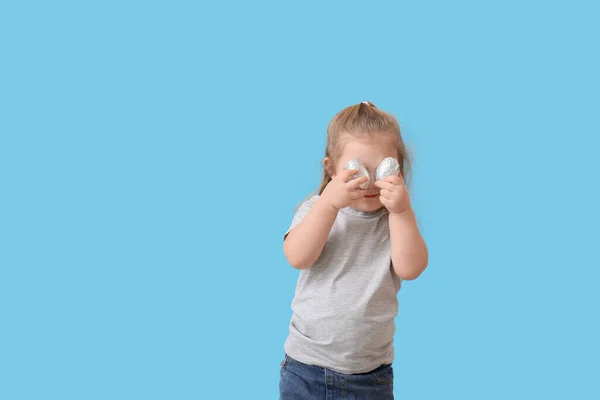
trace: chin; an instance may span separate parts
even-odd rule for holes
[[[358,210],[364,212],[369,212],[376,211],[383,207],[383,206],[378,196],[372,199],[368,198],[362,198],[357,201],[353,207]]]

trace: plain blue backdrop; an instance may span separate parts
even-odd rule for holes
[[[413,203],[430,250],[430,266],[420,278],[402,285],[396,335],[395,390],[398,399],[600,399],[599,194],[599,10],[593,1],[231,2],[171,1],[4,1],[0,6],[0,399],[277,399],[280,367],[298,272],[287,264],[282,252],[282,237],[298,204],[318,186],[327,123],[340,109],[366,99],[397,116],[414,157]]]

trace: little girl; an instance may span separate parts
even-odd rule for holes
[[[280,400],[328,399],[393,399],[394,319],[398,311],[397,295],[402,281],[416,279],[428,265],[428,250],[418,229],[405,183],[408,174],[409,160],[396,119],[367,101],[340,111],[328,125],[323,180],[317,193],[301,205],[284,237],[284,254],[291,265],[301,271],[292,303],[293,314],[289,328],[289,335],[284,345],[285,357],[281,364]],[[399,174],[375,181],[375,172],[382,159],[394,157],[399,163]],[[359,178],[359,169],[345,169],[348,161],[359,159],[367,170]]]

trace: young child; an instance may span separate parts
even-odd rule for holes
[[[397,295],[402,281],[416,279],[428,265],[428,250],[418,229],[405,183],[409,167],[409,160],[396,118],[367,102],[345,108],[333,118],[328,127],[323,179],[317,194],[301,205],[284,237],[284,253],[290,264],[301,271],[292,303],[293,313],[289,328],[289,335],[284,345],[285,357],[281,364],[280,400],[329,399],[393,399],[394,319],[398,311]],[[375,181],[375,170],[386,157],[394,157],[399,163],[399,174]],[[358,177],[359,169],[348,170],[344,167],[353,159],[361,160],[370,175]]]

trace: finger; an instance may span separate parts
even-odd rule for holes
[[[347,181],[351,176],[355,175],[360,171],[357,169],[344,169],[339,175],[342,180]]]
[[[365,176],[364,176],[351,180],[348,182],[346,184],[349,189],[355,189],[362,184],[368,181],[369,178]]]
[[[393,195],[392,192],[386,189],[381,189],[380,192],[380,197],[387,198],[385,199],[392,200]]]
[[[376,181],[373,185],[382,189],[386,189],[391,191],[394,190],[394,184],[386,181],[384,180],[379,180],[381,181]]]
[[[394,175],[393,176],[389,176],[384,179],[382,180],[396,185],[403,185],[404,183],[403,177]]]
[[[388,199],[382,196],[380,196],[379,199],[382,204],[386,207],[389,207],[391,204],[391,200]]]
[[[352,200],[356,200],[363,197],[365,195],[366,191],[364,190],[352,190],[349,195]]]

